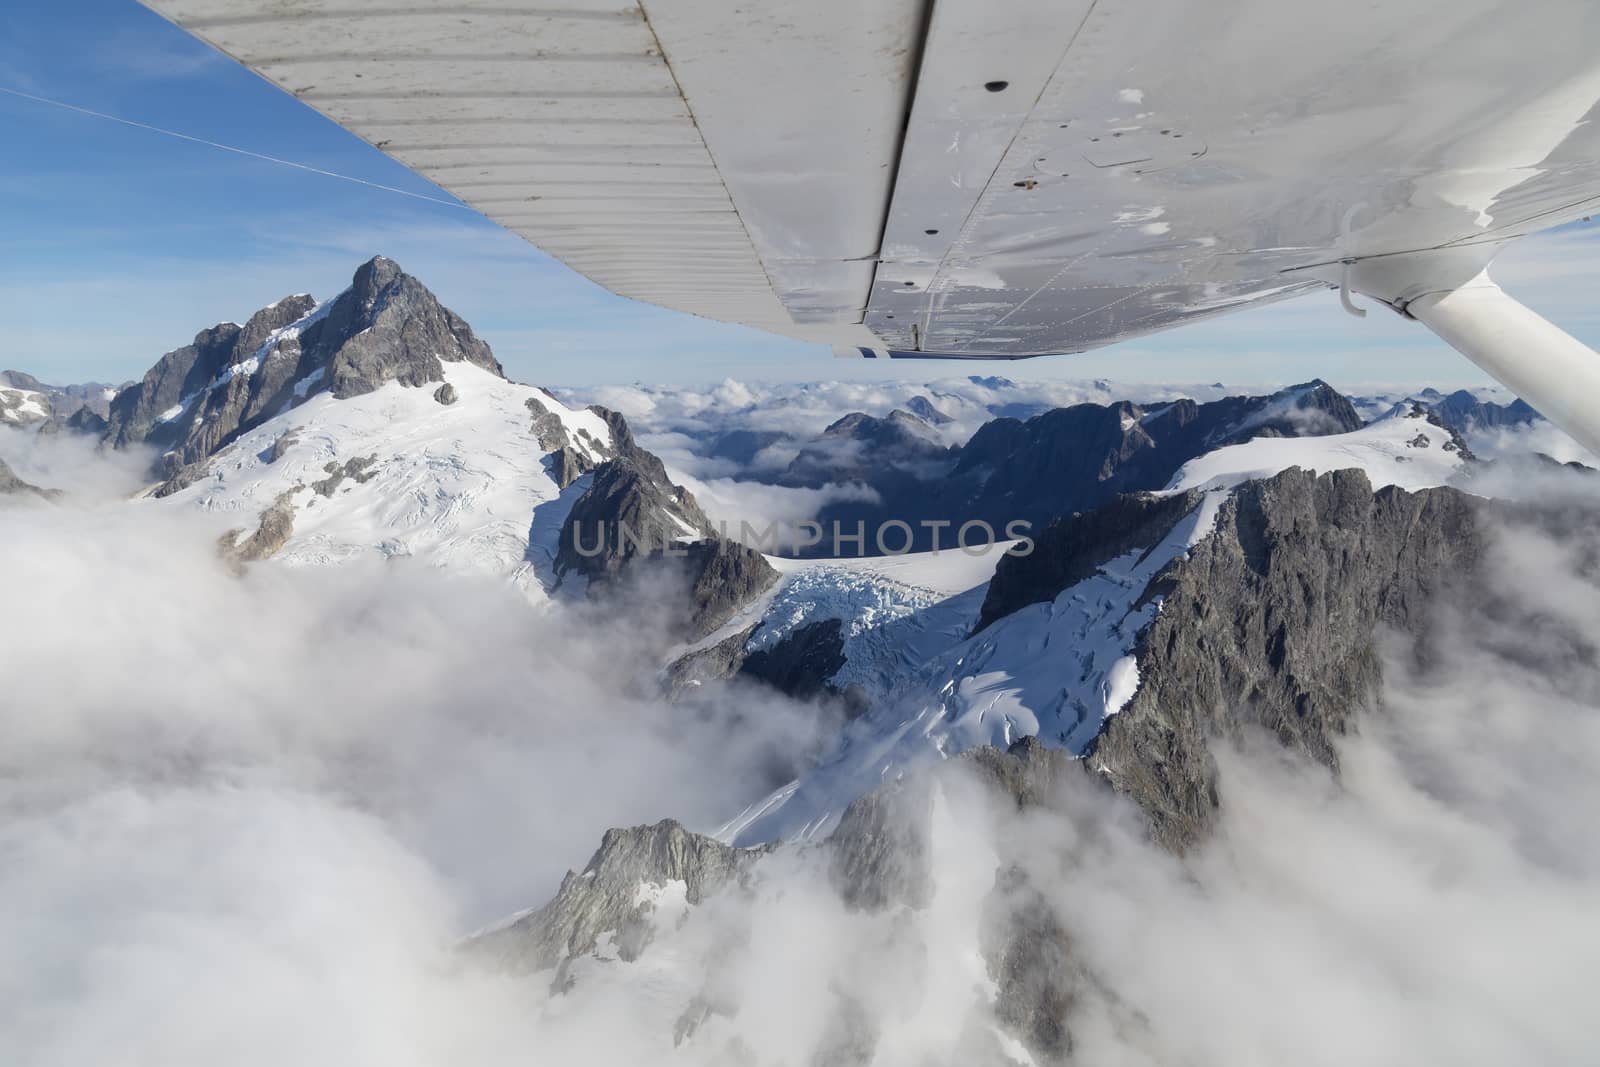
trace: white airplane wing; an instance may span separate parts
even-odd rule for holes
[[[1600,5],[1591,0],[1351,0],[816,0],[722,3],[711,0],[475,0],[445,4],[397,0],[146,0],[146,4],[611,291],[671,308],[876,354],[1008,358],[1084,350],[1241,307],[1343,283],[1402,310],[1470,283],[1507,240],[1587,215],[1600,200]],[[1501,378],[1490,354],[1424,318]]]

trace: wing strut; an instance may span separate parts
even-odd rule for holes
[[[1427,292],[1405,303],[1404,312],[1419,321],[1596,455],[1600,455],[1600,354],[1505,293],[1484,271],[1454,290]]]

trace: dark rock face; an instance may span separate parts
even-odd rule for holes
[[[749,653],[738,669],[738,674],[764,683],[796,699],[811,699],[831,692],[830,679],[845,665],[843,623],[838,619],[827,619],[801,626],[772,648]]]
[[[608,450],[599,441],[592,444],[615,457],[594,467],[567,443],[566,433],[549,412],[530,400],[528,406],[535,416],[534,431],[542,443],[560,446],[552,455],[553,473],[564,487],[592,470],[592,483],[573,506],[560,533],[554,565],[557,575],[576,573],[586,577],[590,596],[632,599],[649,583],[682,593],[681,609],[670,623],[691,639],[708,634],[732,618],[740,607],[777,581],[777,573],[759,552],[720,537],[688,491],[672,482],[659,458],[637,445],[622,415],[599,407],[590,409],[606,420],[612,441]]]
[[[378,256],[357,269],[351,287],[322,308],[308,295],[292,296],[256,313],[245,325],[222,324],[200,333],[192,344],[165,355],[140,382],[119,392],[111,404],[105,438],[115,448],[145,442],[166,452],[158,473],[168,479],[185,466],[202,463],[242,434],[323,389],[342,399],[370,392],[393,380],[412,387],[443,381],[442,362],[469,362],[499,375],[501,369],[489,349],[456,314],[443,307],[423,285],[389,260]]]
[[[1222,791],[1210,747],[1214,738],[1239,739],[1247,727],[1263,727],[1286,746],[1337,769],[1333,740],[1348,730],[1352,717],[1375,700],[1381,678],[1377,641],[1385,627],[1425,638],[1427,605],[1470,576],[1482,553],[1481,505],[1475,499],[1447,487],[1410,493],[1389,487],[1374,493],[1364,473],[1350,469],[1317,477],[1295,468],[1241,487],[1223,507],[1215,533],[1153,580],[1149,593],[1164,596],[1162,610],[1140,641],[1138,656],[1141,684],[1129,706],[1107,722],[1086,763],[1145,810],[1157,841],[1178,851],[1201,839],[1214,825]]]
[[[687,581],[689,597],[688,629],[691,634],[702,635],[714,631],[730,620],[742,606],[772,586],[778,579],[778,574],[760,553],[739,543],[718,538],[712,538],[685,545],[682,556],[661,555],[650,561],[655,565],[677,569]]]
[[[555,898],[543,907],[473,942],[473,948],[513,970],[529,972],[552,968],[571,958],[592,951],[601,933],[615,932],[619,954],[623,960],[635,959],[647,944],[649,905],[636,902],[640,884],[662,885],[676,880],[686,883],[688,901],[695,905],[720,889],[745,883],[763,850],[739,850],[689,831],[670,819],[653,825],[607,831],[599,847],[581,873],[568,872]]]
[[[649,950],[652,904],[641,901],[640,886],[684,882],[687,901],[698,905],[716,894],[749,892],[759,883],[764,858],[781,849],[815,857],[846,907],[871,913],[925,907],[931,899],[930,841],[933,787],[951,773],[971,776],[999,814],[1030,808],[1064,809],[1073,789],[1094,788],[1067,755],[1024,738],[1006,751],[983,748],[909,779],[889,784],[851,804],[833,834],[820,846],[772,846],[747,850],[730,848],[667,819],[653,826],[608,831],[583,872],[569,872],[550,903],[470,942],[469,951],[519,973],[554,969],[552,988],[563,992],[568,962],[595,949],[605,933],[624,962]],[[983,910],[981,944],[988,971],[999,987],[998,1021],[1046,1062],[1057,1062],[1071,1050],[1068,1022],[1076,991],[1086,979],[1071,957],[1071,943],[1047,902],[1016,863],[1003,861]],[[826,1062],[870,1062],[877,1035],[862,1007],[841,993],[835,1039],[824,1041]],[[676,1036],[681,1041],[711,1014],[738,1010],[715,999],[715,982],[684,1009]],[[863,951],[910,951],[913,974],[916,948],[883,944]],[[983,1053],[976,1062],[1008,1062]],[[741,936],[735,928],[726,934],[736,942]]]
[[[1167,496],[1129,495],[1117,498],[1100,509],[1054,522],[1034,538],[1034,550],[1026,556],[1002,555],[989,585],[976,629],[980,630],[1004,616],[1030,604],[1051,600],[1065,588],[1093,575],[1101,565],[1136,548],[1156,545],[1199,504],[1202,493],[1189,492]]]
[[[868,711],[868,700],[858,685],[836,686],[832,680],[846,664],[842,620],[828,619],[799,626],[771,647],[752,652],[748,646],[763,625],[759,622],[713,645],[682,656],[668,666],[663,677],[668,696],[679,697],[703,684],[738,679],[753,682],[796,700],[818,702],[825,720],[849,721]]]
[[[1067,791],[1088,786],[1079,769],[1079,762],[1062,750],[1047,748],[1035,738],[1024,736],[1004,751],[986,746],[965,752],[946,765],[890,783],[850,803],[827,841],[831,882],[848,905],[870,911],[899,905],[924,906],[932,892],[929,854],[931,787],[941,774],[970,774],[1002,813],[1038,807],[1059,808]]]
[[[1071,938],[1059,921],[1052,905],[1019,865],[1002,868],[985,906],[980,941],[990,975],[1000,990],[995,1007],[999,1024],[1023,1041],[1035,1058],[1051,1064],[1065,1061],[1074,1047],[1067,1024],[1075,1004],[1077,989],[1085,979],[1073,959]]]
[[[875,484],[897,471],[915,480],[926,480],[948,469],[953,450],[939,443],[931,434],[929,424],[907,411],[896,409],[882,419],[857,412],[840,418],[802,448],[779,482],[787,486],[818,487],[828,483],[852,483]]]
[[[333,396],[345,398],[370,392],[393,380],[412,387],[443,380],[442,362],[469,362],[502,377],[504,373],[489,348],[457,314],[442,306],[430,291],[392,261],[379,256],[358,268],[350,289],[335,299],[326,320],[325,339],[314,342],[327,348],[327,375]]]
[[[283,457],[298,441],[298,434],[292,429],[279,435],[273,442],[266,458],[268,463],[275,463]]]
[[[711,525],[688,490],[672,484],[658,458],[648,454],[633,452],[602,464],[594,470],[591,486],[574,505],[560,535],[555,566],[558,573],[577,572],[600,584],[614,581],[635,557],[656,555],[686,536],[701,540],[715,535]]]
[[[458,398],[457,392],[454,386],[448,382],[436,389],[433,395],[435,401],[442,405],[447,406],[454,404]]]
[[[747,644],[761,624],[757,623],[707,647],[680,657],[666,668],[663,678],[668,695],[678,696],[699,686],[728,679],[737,674],[748,656]]]
[[[932,897],[930,839],[933,782],[924,775],[884,786],[850,803],[826,843],[829,879],[836,892],[848,907],[878,912],[895,905],[924,908]]]
[[[14,389],[24,391],[44,393],[49,387],[33,375],[15,370],[2,370],[0,374],[0,388]]]
[[[315,301],[304,294],[287,298],[257,312],[245,325],[222,323],[199,333],[191,344],[162,356],[139,383],[121,391],[111,403],[108,419],[107,442],[117,449],[140,442],[178,451],[180,464],[194,462],[221,447],[223,438],[246,423],[264,421],[276,393],[286,391],[298,368],[262,366],[265,377],[231,375],[216,391],[211,386],[256,355],[274,331],[287,327],[312,311]],[[233,407],[233,426],[224,428],[197,426],[206,412]]]

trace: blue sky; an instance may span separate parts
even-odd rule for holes
[[[1380,383],[1479,384],[1487,379],[1421,328],[1380,311],[1361,321],[1342,314],[1332,294],[1259,309],[1090,354],[994,365],[833,360],[827,349],[660,310],[613,296],[473,212],[299,171],[0,93],[0,363],[53,380],[126,380],[215,321],[236,320],[292,291],[329,297],[345,286],[355,265],[376,253],[388,255],[431,287],[492,344],[514,378],[557,385],[639,381],[694,384],[724,379],[917,378],[995,372],[1017,379],[1110,378],[1127,381],[1222,381],[1244,385],[1326,378],[1345,389]],[[441,196],[433,186],[130,0],[14,0],[0,8],[0,85],[424,195]],[[1600,314],[1593,299],[1600,276],[1600,247],[1590,226],[1523,241],[1502,256],[1495,274],[1517,296],[1591,344],[1600,343]]]

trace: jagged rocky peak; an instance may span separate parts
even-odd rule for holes
[[[466,322],[443,305],[421,282],[404,272],[395,262],[379,255],[357,269],[350,288],[333,301],[327,315],[327,343],[337,339],[339,343],[327,355],[329,389],[336,397],[345,398],[370,392],[391,380],[415,387],[444,380],[440,362],[469,362],[503,377],[502,369],[486,343],[477,338]]]
[[[778,580],[778,574],[759,552],[722,537],[687,489],[673,483],[659,458],[637,445],[623,416],[598,405],[590,409],[604,419],[611,437],[610,458],[592,467],[580,461],[564,435],[557,436],[547,417],[535,412],[535,433],[545,432],[540,442],[561,446],[551,454],[558,482],[588,475],[590,482],[572,507],[561,530],[554,564],[557,574],[583,576],[592,595],[631,598],[646,581],[668,582],[684,595],[681,613],[669,622],[694,638],[711,632],[731,618],[738,608]]]
[[[487,345],[421,283],[390,260],[379,255],[358,268],[348,289],[321,306],[307,293],[287,297],[256,312],[245,324],[223,323],[201,332],[189,346],[165,354],[140,382],[120,391],[110,405],[106,438],[115,448],[144,443],[164,450],[159,473],[181,488],[184,468],[201,463],[247,431],[324,390],[342,399],[368,393],[391,381],[416,387],[444,381],[442,362],[469,362],[499,375],[502,371]]]
[[[721,889],[745,881],[761,851],[736,849],[690,831],[671,819],[652,825],[606,831],[599,847],[581,873],[568,871],[555,897],[546,905],[474,940],[472,949],[515,971],[538,971],[561,965],[572,957],[593,951],[602,935],[613,934],[620,959],[632,960],[644,949],[649,936],[651,903],[640,888],[681,883],[687,904],[696,904]]]

